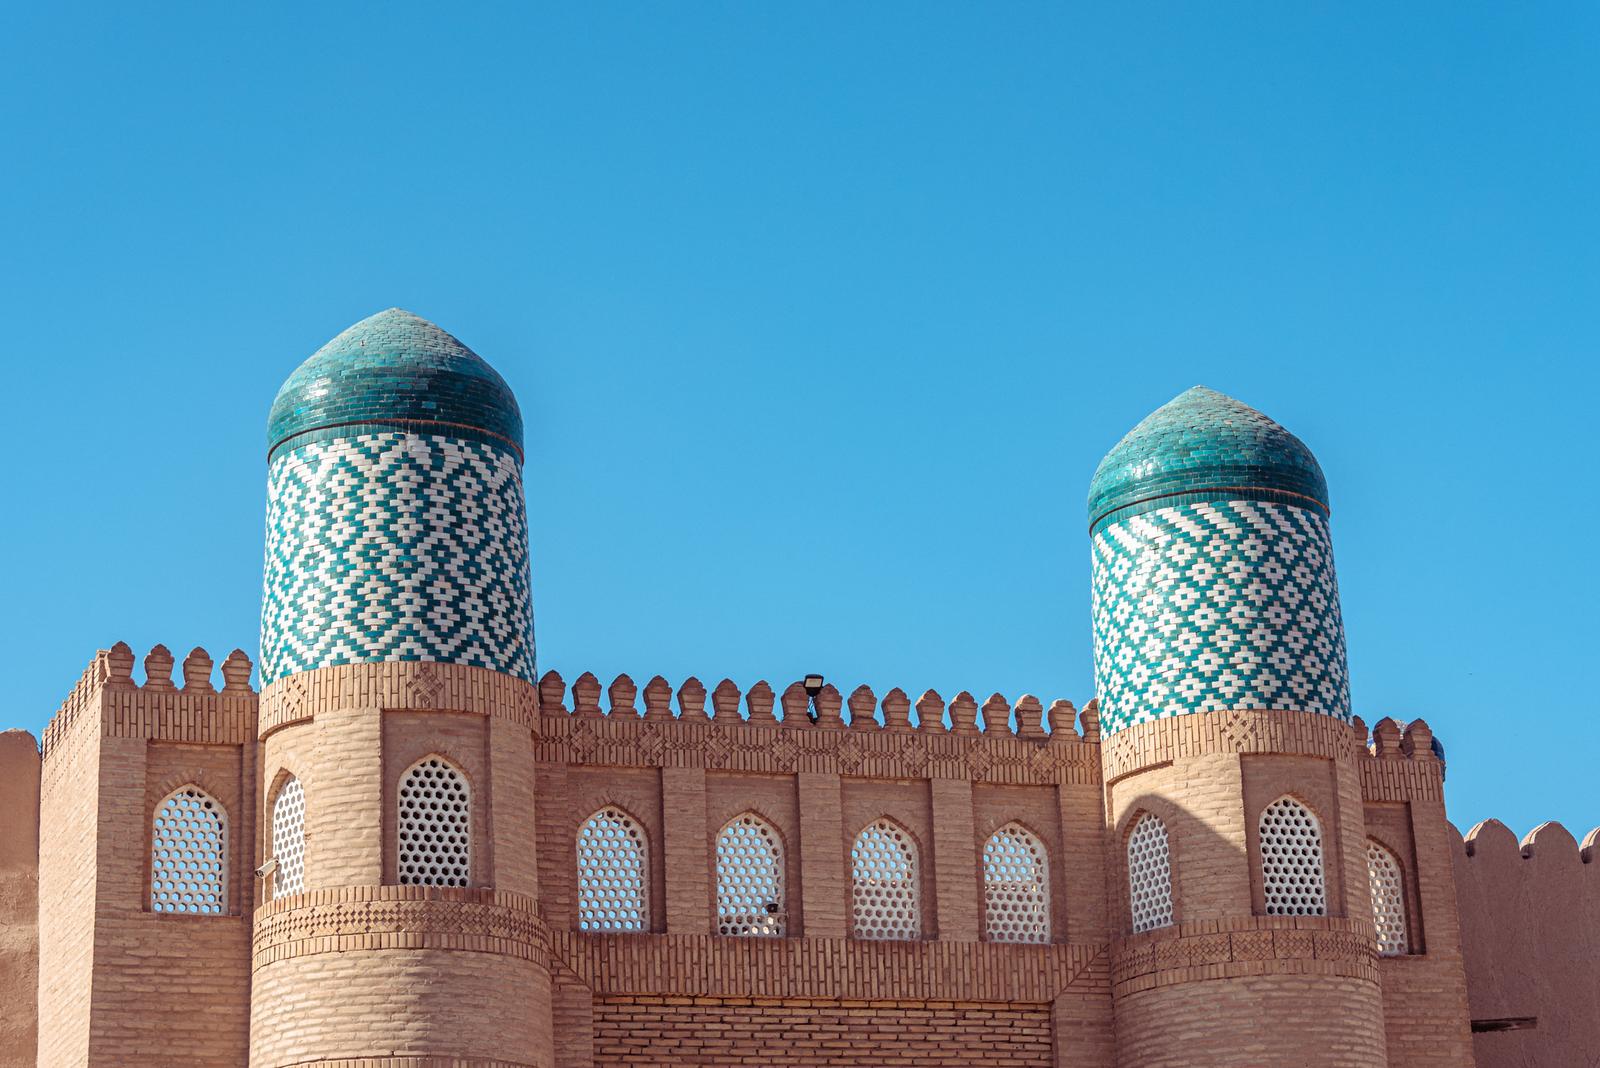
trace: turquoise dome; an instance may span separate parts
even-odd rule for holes
[[[1088,511],[1091,533],[1108,521],[1160,507],[1211,500],[1261,500],[1315,507],[1326,515],[1329,507],[1325,478],[1313,454],[1297,437],[1257,410],[1210,388],[1195,386],[1158,409],[1133,428],[1102,460],[1089,487]]]
[[[512,447],[519,462],[523,454],[523,425],[515,396],[500,375],[472,350],[433,323],[400,308],[391,308],[354,324],[324,345],[291,374],[275,397],[268,421],[268,456],[282,445],[323,439],[337,428],[340,437],[371,428],[401,429],[473,439]]]

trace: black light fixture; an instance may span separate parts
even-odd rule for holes
[[[803,682],[803,686],[808,698],[808,705],[807,714],[810,721],[815,724],[820,718],[816,704],[816,700],[824,685],[824,677],[820,674],[812,673],[805,676]]]

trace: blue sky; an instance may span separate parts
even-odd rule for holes
[[[11,662],[0,723],[39,730],[99,646],[257,647],[266,409],[295,364],[349,323],[396,304],[438,321],[494,363],[517,390],[525,413],[540,669],[782,684],[815,669],[840,685],[1088,699],[1092,692],[1084,493],[1097,460],[1139,417],[1200,382],[1258,406],[1308,441],[1327,471],[1358,713],[1426,718],[1449,749],[1449,814],[1462,827],[1495,815],[1520,834],[1553,818],[1580,836],[1597,822],[1596,459],[1600,14],[1593,6],[1383,5],[569,5],[208,6],[145,8],[13,4],[0,37],[0,293],[11,444],[0,638]]]

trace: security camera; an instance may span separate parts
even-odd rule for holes
[[[257,878],[265,878],[273,873],[278,868],[278,860],[274,857],[260,867],[256,869],[254,873]]]

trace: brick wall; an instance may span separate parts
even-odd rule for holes
[[[38,953],[37,898],[40,786],[40,758],[34,737],[23,730],[0,731],[0,1068],[33,1068],[36,1056]]]
[[[1464,841],[1457,837],[1450,850],[1461,913],[1461,931],[1472,1017],[1478,1020],[1537,1017],[1533,1028],[1473,1035],[1478,1068],[1518,1068],[1553,1065],[1589,1068],[1600,1063],[1600,828],[1590,832],[1580,845],[1559,823],[1545,823],[1519,842],[1500,821],[1490,820],[1475,826]]]
[[[1050,1006],[971,1002],[788,1000],[736,998],[622,997],[597,1000],[593,1009],[594,1061],[595,1066],[663,1065],[732,1066],[762,1065],[855,1066],[866,1064],[912,1068],[967,1068],[978,1063],[988,1068],[1047,1068],[1054,1063]]]

